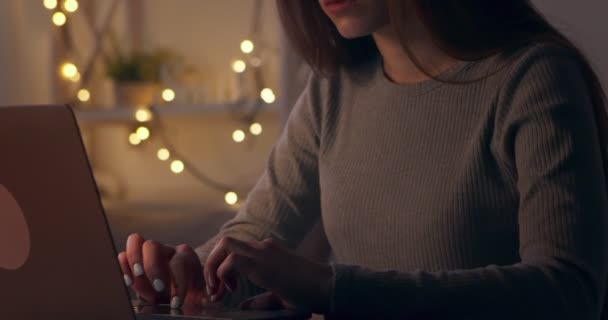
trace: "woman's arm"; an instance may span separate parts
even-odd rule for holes
[[[203,293],[207,278],[203,277],[203,266],[207,261],[209,255],[221,238],[230,237],[247,241],[252,241],[272,237],[294,248],[320,217],[318,170],[317,162],[320,139],[321,99],[322,81],[311,76],[304,91],[298,100],[288,120],[286,127],[271,153],[264,174],[250,194],[245,204],[236,217],[225,224],[219,234],[195,251],[187,245],[180,245],[174,248],[151,240],[146,240],[138,234],[131,234],[127,243],[127,250],[119,255],[118,259],[125,276],[125,282],[150,303],[161,302],[169,294],[175,294],[171,298],[171,307],[178,308],[184,304],[197,304],[202,302],[222,298],[226,286],[209,297]],[[244,297],[262,291],[241,277],[238,289],[225,303],[232,305]]]
[[[607,241],[608,225],[607,220],[608,202],[597,131],[588,93],[577,64],[561,50],[552,50],[554,54],[539,54],[517,67],[507,84],[503,87],[498,108],[495,135],[497,154],[517,172],[520,203],[518,215],[521,263],[505,266],[487,266],[482,268],[433,272],[380,272],[353,265],[335,265],[334,293],[331,302],[331,313],[354,316],[370,315],[379,318],[431,317],[441,315],[448,319],[454,318],[515,319],[598,319],[604,296],[608,250]]]
[[[320,217],[320,206],[318,172],[318,156],[320,140],[321,105],[320,80],[311,75],[303,92],[297,101],[280,137],[270,153],[264,173],[248,196],[244,205],[237,215],[223,226],[218,234],[196,250],[203,262],[217,242],[223,237],[228,236],[246,241],[259,240],[272,237],[293,248],[297,245]]]

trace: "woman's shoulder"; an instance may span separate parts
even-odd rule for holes
[[[485,90],[494,92],[498,105],[511,101],[513,96],[528,92],[544,92],[554,98],[572,91],[580,92],[586,91],[584,78],[582,70],[583,62],[582,57],[578,55],[576,49],[548,42],[530,44],[513,49],[504,51],[489,57],[470,63],[462,79],[463,81],[472,80],[483,84]]]
[[[540,42],[526,45],[513,49],[504,51],[492,57],[486,59],[485,64],[490,65],[496,70],[503,83],[516,80],[527,77],[535,78],[538,73],[546,72],[556,76],[562,75],[565,73],[570,74],[580,68],[581,58],[577,54],[574,48],[567,47],[556,43],[546,42]],[[544,76],[539,73],[538,76]]]
[[[591,110],[590,90],[585,74],[583,56],[574,48],[552,43],[537,43],[520,49],[507,58],[511,59],[508,66],[502,73],[503,80],[499,87],[498,105],[500,118],[506,118],[506,114],[515,117],[523,115],[539,114],[557,108],[574,108],[587,111]]]
[[[555,43],[544,42],[529,45],[520,49],[510,57],[511,61],[506,69],[505,89],[519,87],[523,85],[531,85],[557,87],[557,89],[565,87],[571,89],[575,87],[578,89],[584,89],[584,80],[583,71],[584,59],[575,48]],[[563,91],[558,90],[554,94],[558,94]]]

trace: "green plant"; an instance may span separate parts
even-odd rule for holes
[[[106,58],[106,63],[107,73],[110,78],[118,82],[159,82],[161,67],[172,60],[172,55],[168,50],[158,50],[148,53],[137,52],[126,56],[122,54],[117,50],[115,56]]]
[[[109,77],[117,82],[150,82],[155,83],[160,82],[161,72],[162,66],[169,63],[175,58],[173,53],[165,49],[159,49],[149,52],[134,52],[130,54],[124,54],[120,46],[119,41],[115,33],[111,32],[109,41],[113,52],[112,56],[105,56],[106,70]]]

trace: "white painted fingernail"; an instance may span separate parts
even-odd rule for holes
[[[139,277],[143,275],[144,273],[144,271],[140,263],[135,263],[133,266],[134,275],[137,277]]]
[[[173,297],[170,304],[172,309],[179,309],[181,306],[181,300],[178,296],[174,296],[176,297]]]
[[[155,279],[153,282],[153,286],[155,290],[155,291],[159,292],[159,293],[164,291],[165,287],[164,283],[163,281],[159,279]]]
[[[211,302],[215,302],[217,299],[217,295],[212,295],[210,299]]]
[[[123,277],[124,281],[126,286],[129,287],[133,284],[133,282],[130,276],[126,274],[124,274]]]

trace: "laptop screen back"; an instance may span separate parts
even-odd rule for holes
[[[117,262],[115,251],[75,120],[70,109],[63,106],[38,106],[34,107],[0,107],[0,242],[0,319],[133,319],[133,313]]]

